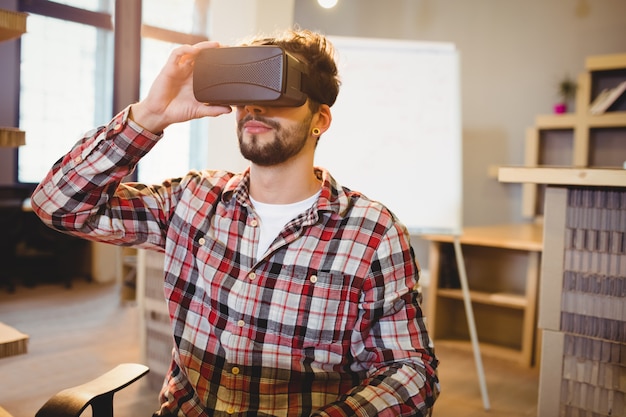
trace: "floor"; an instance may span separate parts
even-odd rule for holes
[[[16,417],[32,417],[43,403],[56,392],[95,377],[123,362],[141,362],[141,353],[139,348],[138,311],[135,303],[120,301],[120,286],[75,281],[70,289],[54,284],[37,286],[33,288],[19,287],[12,294],[0,289],[0,321],[30,335],[28,353],[0,359],[0,405]],[[432,414],[436,417],[524,417],[537,416],[537,399],[538,370],[525,368],[504,360],[483,356],[490,407],[488,411],[484,410],[472,352],[436,342],[437,352],[441,362],[439,373],[442,384],[442,393]],[[114,395],[116,417],[133,416],[150,416],[157,406],[157,390],[149,385],[145,378]]]

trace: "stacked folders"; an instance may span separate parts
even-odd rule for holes
[[[626,415],[626,192],[622,189],[596,189],[580,188],[569,191],[566,225],[564,271],[561,304],[561,330],[565,335],[565,347],[561,391],[561,415],[582,415],[609,416]]]

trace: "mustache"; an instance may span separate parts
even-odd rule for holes
[[[273,120],[257,115],[253,115],[249,114],[244,117],[238,122],[238,129],[242,131],[244,124],[250,121],[255,121],[263,123],[272,128],[276,129],[280,128],[280,124]]]

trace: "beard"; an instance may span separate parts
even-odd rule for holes
[[[275,121],[267,119],[261,116],[254,116],[248,115],[239,121],[237,130],[240,152],[245,159],[255,164],[262,166],[270,166],[279,164],[288,160],[299,153],[304,147],[309,137],[310,124],[312,120],[312,116],[297,125],[290,128],[285,128]],[[248,141],[244,140],[244,135],[243,128],[244,124],[252,119],[264,123],[272,128],[274,132],[274,138],[263,140],[256,134],[250,135]]]

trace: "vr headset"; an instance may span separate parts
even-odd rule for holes
[[[254,46],[211,48],[202,50],[195,60],[193,76],[193,88],[195,97],[198,101],[215,105],[239,105],[258,104],[266,106],[288,106],[295,107],[303,105],[308,97],[305,91],[308,78],[308,70],[305,64],[278,46],[262,45]]]

